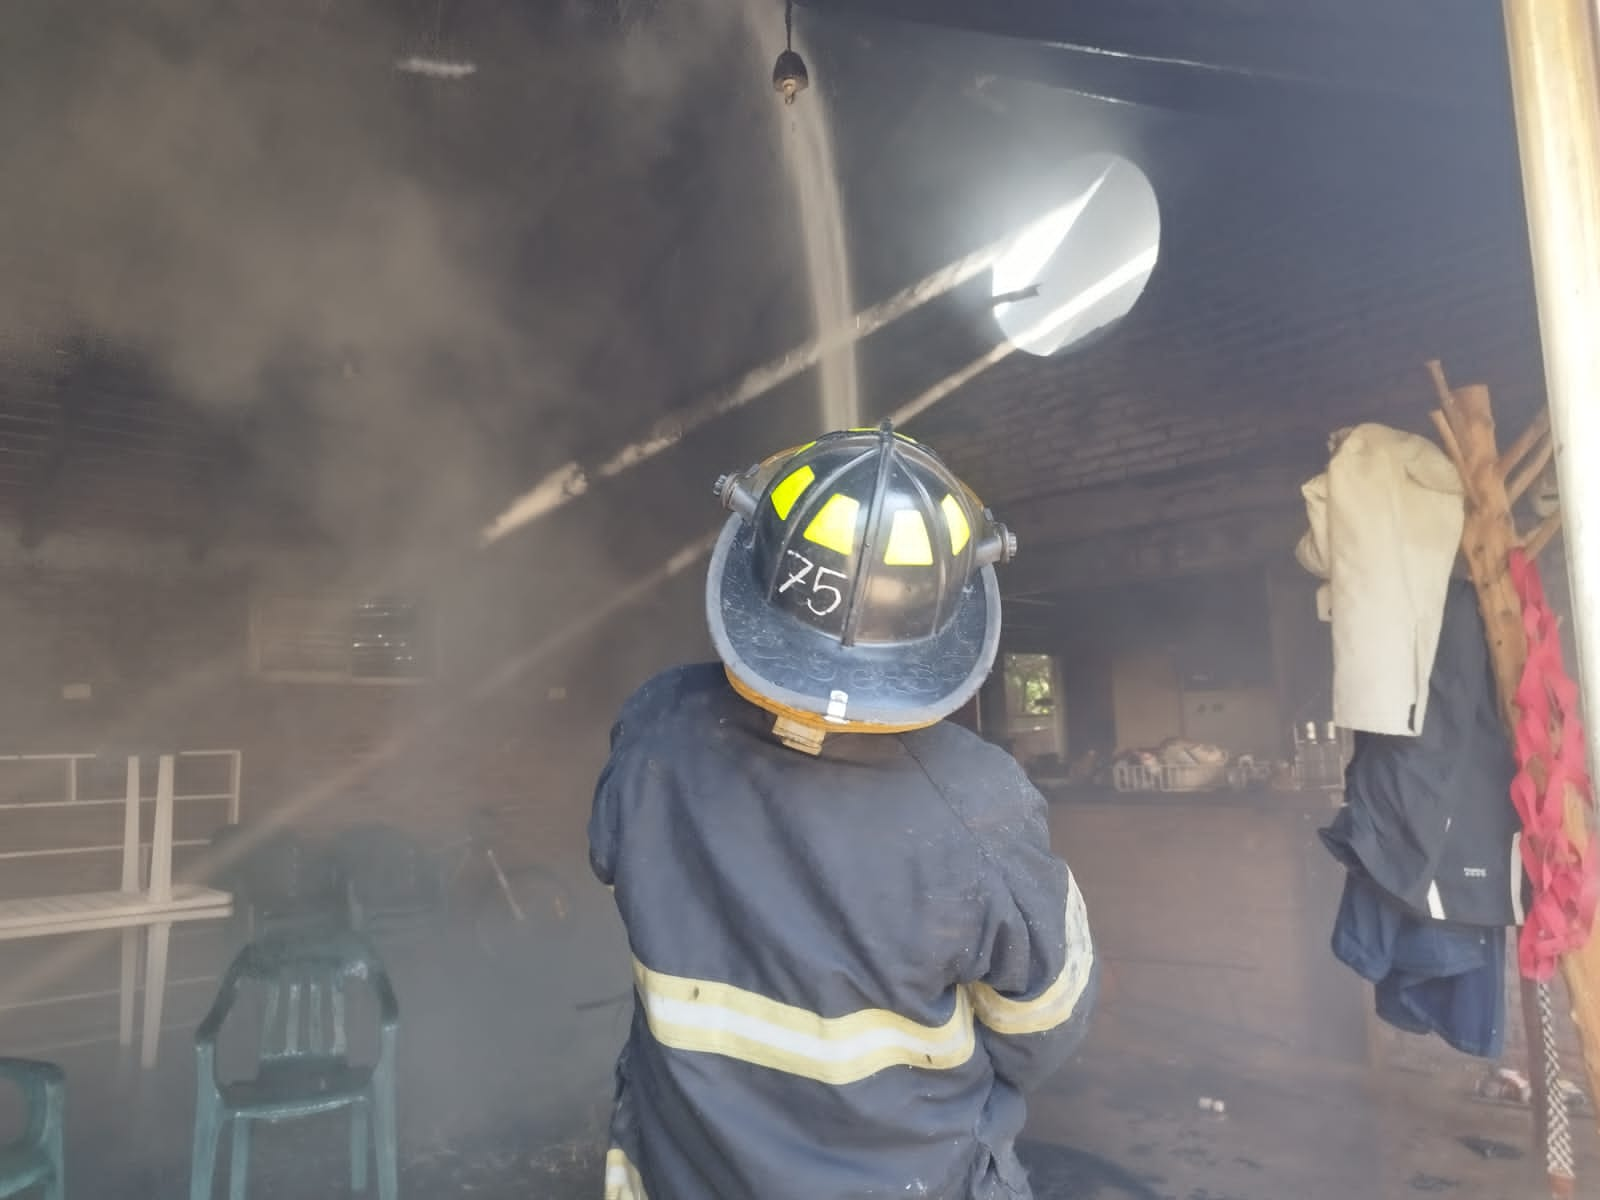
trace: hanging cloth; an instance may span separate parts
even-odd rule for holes
[[[1334,435],[1328,469],[1302,487],[1310,527],[1295,551],[1300,565],[1325,582],[1318,595],[1319,616],[1331,623],[1334,655],[1333,721],[1344,729],[1411,737],[1423,733],[1429,700],[1429,678],[1438,645],[1448,585],[1463,529],[1464,505],[1460,475],[1446,454],[1427,438],[1369,422]]]
[[[1517,766],[1512,741],[1501,716],[1487,641],[1474,588],[1463,580],[1450,580],[1430,682],[1427,723],[1419,737],[1397,737],[1357,732],[1344,780],[1344,804],[1321,835],[1324,845],[1347,867],[1365,874],[1415,917],[1481,927],[1520,924],[1523,882],[1518,853],[1521,823],[1509,797]]]
[[[1590,807],[1591,785],[1586,765],[1584,735],[1578,712],[1578,689],[1564,669],[1557,622],[1548,604],[1537,567],[1521,549],[1512,550],[1509,563],[1511,580],[1521,602],[1528,657],[1514,698],[1518,713],[1514,746],[1518,769],[1511,786],[1511,800],[1523,824],[1522,862],[1532,895],[1519,939],[1519,968],[1525,977],[1542,981],[1552,978],[1560,958],[1585,944],[1594,920],[1600,888],[1593,836],[1580,849],[1567,834],[1565,823],[1566,795],[1569,786],[1582,797],[1586,813]]]
[[[1406,1033],[1438,1035],[1454,1049],[1469,1055],[1496,1060],[1503,1052],[1506,1017],[1506,930],[1503,926],[1473,927],[1415,917],[1360,871],[1348,873],[1330,946],[1336,958],[1373,985],[1377,1017]]]

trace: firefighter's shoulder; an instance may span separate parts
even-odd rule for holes
[[[1008,752],[958,724],[947,720],[926,729],[902,735],[907,746],[965,824],[975,832],[998,831],[1027,822],[1043,821],[1047,806],[1045,800],[1016,760]]]
[[[727,691],[726,677],[721,664],[712,662],[687,664],[671,667],[659,672],[637,688],[622,705],[617,718],[617,732],[624,734],[646,728],[698,698],[716,697]]]

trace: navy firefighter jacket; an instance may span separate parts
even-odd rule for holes
[[[607,1200],[852,1200],[913,1196],[944,1200],[1025,1200],[1031,1193],[1012,1146],[1025,1120],[1024,1093],[1063,1065],[1083,1036],[1098,977],[1083,901],[1067,868],[1050,850],[1044,801],[1009,755],[949,721],[913,733],[835,735],[815,758],[782,747],[770,733],[771,717],[734,693],[718,664],[675,668],[649,681],[624,705],[596,793],[590,829],[592,866],[613,892],[630,939],[637,997],[631,1034],[619,1061],[606,1184]]]

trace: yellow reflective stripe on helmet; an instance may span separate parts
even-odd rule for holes
[[[608,1151],[605,1162],[605,1183],[604,1200],[648,1200],[640,1173],[622,1150],[614,1147]]]
[[[809,485],[814,481],[815,473],[809,465],[802,465],[799,469],[790,474],[775,487],[771,494],[772,504],[780,519],[787,520],[794,503]]]
[[[1085,905],[1074,879],[1069,884],[1065,930],[1065,961],[1059,974],[1041,994],[1032,999],[1016,1000],[1005,997],[987,984],[976,983],[971,988],[976,1017],[988,1028],[1000,1035],[1021,1035],[1041,1033],[1056,1028],[1071,1019],[1088,985],[1095,959]]]
[[[959,554],[970,539],[971,531],[963,508],[955,496],[947,494],[941,503],[941,507],[948,528],[953,554]]]
[[[954,1012],[942,1026],[926,1026],[886,1010],[867,1009],[831,1019],[724,983],[671,976],[653,971],[634,960],[635,981],[651,1034],[663,1045],[676,1050],[714,1054],[832,1085],[851,1084],[894,1066],[947,1070],[968,1063],[976,1047],[971,1002],[965,989],[957,989]]]
[[[920,513],[913,510],[900,510],[893,514],[891,528],[883,559],[886,566],[931,566],[934,562],[932,550],[926,525]]]
[[[809,541],[847,556],[853,552],[855,541],[856,523],[860,505],[856,499],[842,494],[835,494],[829,498],[805,530],[804,537]]]

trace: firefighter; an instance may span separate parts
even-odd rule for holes
[[[1067,866],[1051,853],[1044,801],[1011,757],[945,718],[972,698],[994,664],[1001,622],[994,566],[1012,557],[1016,542],[933,452],[885,425],[831,434],[717,482],[729,516],[708,570],[707,617],[720,663],[674,668],[648,681],[623,705],[595,797],[590,829],[592,868],[612,890],[634,954],[635,1017],[618,1063],[606,1200],[843,1200],[889,1196],[1016,1200],[1032,1194],[1013,1147],[1025,1119],[1025,1094],[1064,1064],[1082,1038],[1098,980],[1084,904]]]

